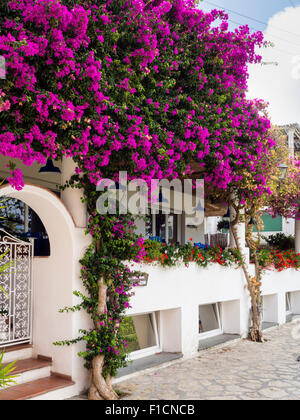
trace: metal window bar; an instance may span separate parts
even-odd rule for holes
[[[225,233],[217,233],[219,234],[214,234],[208,235],[210,236],[204,239],[208,242],[209,242],[209,245],[213,247],[220,246],[223,248],[227,248],[229,243],[229,234]]]
[[[291,298],[291,294],[292,293],[288,292],[286,294],[286,314],[288,315],[292,315],[292,311]]]

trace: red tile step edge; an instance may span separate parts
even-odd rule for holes
[[[7,400],[27,400],[53,391],[74,385],[75,382],[64,379],[57,377],[53,376],[51,377],[45,378],[22,384],[12,387],[6,389],[0,392],[0,401]]]

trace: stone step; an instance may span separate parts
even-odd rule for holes
[[[10,347],[2,348],[0,348],[0,353],[4,352],[3,364],[4,363],[9,363],[18,360],[30,359],[33,355],[33,351],[32,346],[33,345],[27,344],[23,345],[18,345]]]
[[[73,381],[54,376],[50,377],[36,380],[8,388],[0,392],[0,400],[63,400],[71,397],[75,395],[75,385]]]
[[[20,360],[15,363],[16,368],[12,373],[12,375],[19,375],[15,380],[16,384],[21,384],[48,377],[51,375],[51,362],[39,359],[29,358],[31,359]]]

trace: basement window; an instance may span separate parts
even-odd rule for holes
[[[0,228],[11,235],[24,241],[28,241],[30,239],[34,240],[34,256],[39,257],[46,257],[50,256],[50,243],[48,234],[44,225],[37,213],[23,202],[14,198],[6,197],[5,204],[0,210]]]
[[[215,304],[199,305],[199,334],[201,339],[203,339],[214,336],[222,334],[222,330],[220,312],[220,303],[213,303]]]
[[[159,214],[155,214],[147,216],[146,227],[146,237],[153,238],[153,237],[158,239],[162,242],[171,243],[176,243],[178,235],[178,215],[174,214],[164,214],[160,212]]]
[[[287,293],[286,294],[286,314],[287,316],[291,316],[292,314],[291,296],[291,293],[289,292]]]
[[[125,337],[127,344],[127,350],[130,354],[131,359],[136,359],[154,354],[160,352],[159,342],[158,325],[157,320],[157,316],[154,312],[145,314],[131,316],[124,318],[124,319],[120,327],[122,333]]]

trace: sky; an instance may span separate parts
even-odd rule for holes
[[[273,124],[282,124],[300,123],[300,0],[210,0],[199,3],[202,9],[208,11],[212,9],[225,9],[229,16],[231,30],[240,25],[248,24],[252,31],[261,30],[265,35],[266,40],[272,42],[273,46],[259,51],[263,58],[264,65],[249,65],[249,97],[263,99],[269,103],[269,115]]]

